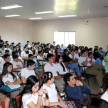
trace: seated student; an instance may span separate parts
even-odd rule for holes
[[[32,75],[33,76],[29,76],[27,79],[27,82],[25,87],[24,88],[24,89],[21,94],[22,98],[23,108],[41,108],[42,105],[47,106],[49,106],[49,102],[47,98],[46,99],[45,94],[47,94],[47,90],[43,89],[44,88],[39,89],[39,82],[37,77]]]
[[[72,59],[68,56],[68,50],[66,49],[65,48],[64,53],[62,57],[63,57],[63,62],[69,63],[68,66],[68,67],[75,68],[75,69],[77,73],[77,75],[81,75],[82,70],[81,72],[81,70],[79,71],[78,63],[72,63]]]
[[[0,56],[3,56],[5,53],[5,46],[3,45],[0,50],[0,54],[1,52]]]
[[[68,107],[65,102],[63,102],[62,98],[59,96],[56,90],[56,87],[55,87],[53,74],[50,72],[45,72],[40,79],[39,84],[40,84],[40,88],[41,86],[42,88],[47,90],[49,98],[49,102],[50,102],[49,106],[56,106],[62,108],[60,107],[64,108],[68,108]],[[76,108],[73,102],[70,102],[74,105],[72,106],[70,107],[72,108]]]
[[[5,103],[5,108],[9,108],[10,100],[8,97],[1,93],[0,94],[0,101],[4,101]],[[2,108],[2,106],[0,107]]]
[[[3,58],[5,59],[1,61],[0,66],[0,72],[2,75],[3,67],[4,63],[6,62],[10,62],[10,55],[6,54],[5,54]]]
[[[61,55],[57,55],[56,58],[56,68],[60,75],[64,75],[64,74],[68,73],[68,71],[65,65],[62,61],[62,56]]]
[[[13,64],[13,70],[14,72],[18,71],[22,71],[20,70],[24,67],[23,66],[22,62],[19,61],[18,56],[19,55],[13,55],[13,61],[10,62]],[[20,75],[20,72],[19,73]]]
[[[55,50],[54,59],[54,63],[56,63],[56,57],[57,55],[61,55],[60,52],[60,48],[56,48]]]
[[[49,52],[49,49],[47,48],[44,49],[43,57],[46,59],[47,59],[47,56]]]
[[[108,73],[106,73],[103,78],[103,86],[105,93],[101,96],[101,100],[102,99],[108,102]]]
[[[98,98],[91,98],[90,102],[89,103],[88,108],[108,108],[108,102],[105,101],[105,100]]]
[[[80,66],[90,66],[85,69],[85,73],[92,74],[90,75],[95,75],[97,80],[100,87],[102,86],[102,70],[100,69],[94,68],[94,66],[92,64],[88,63],[88,55],[87,55],[85,50],[82,50],[81,53],[82,55],[79,57],[78,62]]]
[[[33,60],[35,63],[35,71],[39,70],[38,69],[38,65],[37,64],[33,59],[33,55],[31,54],[28,55],[28,60]],[[25,67],[27,67],[27,60],[25,63]]]
[[[53,45],[54,51],[56,48],[55,41],[54,40]]]
[[[24,49],[21,53],[21,58],[27,60],[28,58],[28,54],[30,54],[26,52],[28,51],[27,47],[24,47]]]
[[[74,51],[73,48],[68,56],[73,60],[74,60]]]
[[[13,74],[13,70],[12,72],[13,68],[11,67],[13,67],[11,63],[7,62],[4,64],[2,76],[2,80],[5,85],[20,85],[21,83],[21,81],[17,75]],[[14,91],[16,92],[12,92],[12,97],[15,98],[19,93],[19,91]]]
[[[35,53],[36,53],[36,56],[38,56],[38,52],[41,51],[42,51],[42,47],[40,46],[39,46]]]
[[[9,53],[10,55],[12,50],[10,48],[9,44],[8,44],[5,49],[6,50],[4,51],[9,50]]]
[[[35,75],[36,76],[34,69],[35,69],[35,62],[32,60],[28,60],[27,63],[27,68],[23,68],[21,71],[21,78],[23,83],[26,83],[27,78],[32,75]]]
[[[18,56],[20,56],[19,51],[18,53],[17,48],[18,47],[14,46],[12,51],[11,54],[12,57],[12,52],[15,51],[16,51]]]
[[[37,59],[41,65],[43,65],[43,61],[40,60],[44,60],[42,51],[38,51],[38,54]]]
[[[77,99],[81,99],[88,98],[83,94],[85,93],[89,93],[92,91],[80,81],[79,80],[75,80],[74,75],[70,73],[68,73],[64,75],[64,80],[66,84],[66,93],[69,98]],[[79,108],[82,108],[82,105],[78,104],[75,105]]]
[[[106,72],[107,74],[108,70],[108,51],[105,55],[105,57],[103,61],[103,65]]]
[[[62,43],[60,49],[61,55],[63,53],[64,49],[64,45]]]
[[[78,52],[78,47],[75,48],[74,56],[74,60],[78,60],[79,57]]]
[[[53,46],[51,46],[49,52],[50,53],[54,55],[55,53]]]
[[[54,55],[52,54],[48,54],[47,57],[48,64],[47,62],[44,67],[45,72],[49,71],[52,72],[55,79],[55,84],[57,87],[59,91],[59,92],[63,93],[63,86],[64,82],[62,77],[60,75],[56,68],[56,65],[52,62],[54,62]]]
[[[104,48],[100,47],[98,52],[99,52],[100,55],[103,56],[103,49]]]

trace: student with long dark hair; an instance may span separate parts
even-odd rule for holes
[[[27,80],[26,85],[24,89],[21,94],[22,98],[23,108],[41,108],[42,105],[47,106],[49,105],[49,101],[50,100],[46,99],[45,95],[47,92],[47,90],[40,88],[39,90],[39,81],[37,77],[32,75],[33,76],[29,76]]]
[[[68,71],[65,65],[62,61],[62,56],[61,55],[57,55],[56,58],[56,68],[58,72],[62,75],[68,73]]]
[[[12,63],[7,62],[4,64],[2,76],[2,80],[5,85],[20,85],[21,83],[21,81],[17,75],[13,74],[13,67]],[[12,97],[15,98],[19,93],[19,91],[14,91],[16,92],[12,92]]]
[[[60,48],[56,48],[55,50],[54,59],[54,63],[56,63],[56,57],[57,55],[61,55],[60,52]],[[63,60],[62,59],[62,61],[63,61]]]
[[[49,106],[57,106],[61,108],[61,107],[65,108],[69,108],[68,107],[64,101],[63,103],[63,101],[59,95],[58,94],[56,90],[56,87],[55,87],[53,74],[50,72],[45,72],[41,77],[39,83],[41,88],[42,87],[44,89],[46,89],[48,93],[49,99],[49,103],[50,101]],[[73,102],[72,101],[73,105],[72,108],[76,108]]]

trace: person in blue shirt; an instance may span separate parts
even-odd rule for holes
[[[83,99],[88,98],[83,94],[86,93],[90,93],[91,91],[89,88],[80,81],[75,79],[74,75],[70,73],[68,73],[64,75],[64,80],[66,84],[66,93],[69,98],[78,99]],[[79,108],[82,108],[83,106],[79,104],[77,104],[75,105]]]
[[[35,61],[32,54],[29,54],[28,56],[28,60],[33,60],[35,63],[35,71],[39,70],[38,69],[38,66],[36,62],[37,60],[35,57]],[[25,67],[27,67],[27,60],[25,63]]]

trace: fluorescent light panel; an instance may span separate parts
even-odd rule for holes
[[[4,17],[14,17],[19,16],[21,15],[7,15]]]
[[[42,12],[35,12],[35,14],[42,14],[53,13],[53,11],[46,11]]]
[[[78,15],[66,15],[64,16],[57,16],[60,17],[76,17]]]
[[[4,10],[10,9],[19,8],[24,6],[16,5],[12,5],[10,6],[1,7],[1,9],[6,9]]]
[[[44,19],[40,17],[39,17],[37,18],[30,18],[28,19],[33,20]]]

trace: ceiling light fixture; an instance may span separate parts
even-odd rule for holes
[[[1,7],[1,9],[6,9],[4,10],[10,9],[19,8],[24,6],[16,5],[12,5],[10,6]]]
[[[52,11],[45,11],[43,12],[35,12],[35,14],[44,14],[51,13],[55,13]]]
[[[13,15],[7,15],[4,17],[12,17],[21,16],[19,15],[15,15],[17,14]]]
[[[66,15],[64,16],[57,16],[60,17],[76,17],[78,15]]]
[[[33,20],[44,19],[40,17],[39,17],[37,18],[30,18],[28,19]]]

